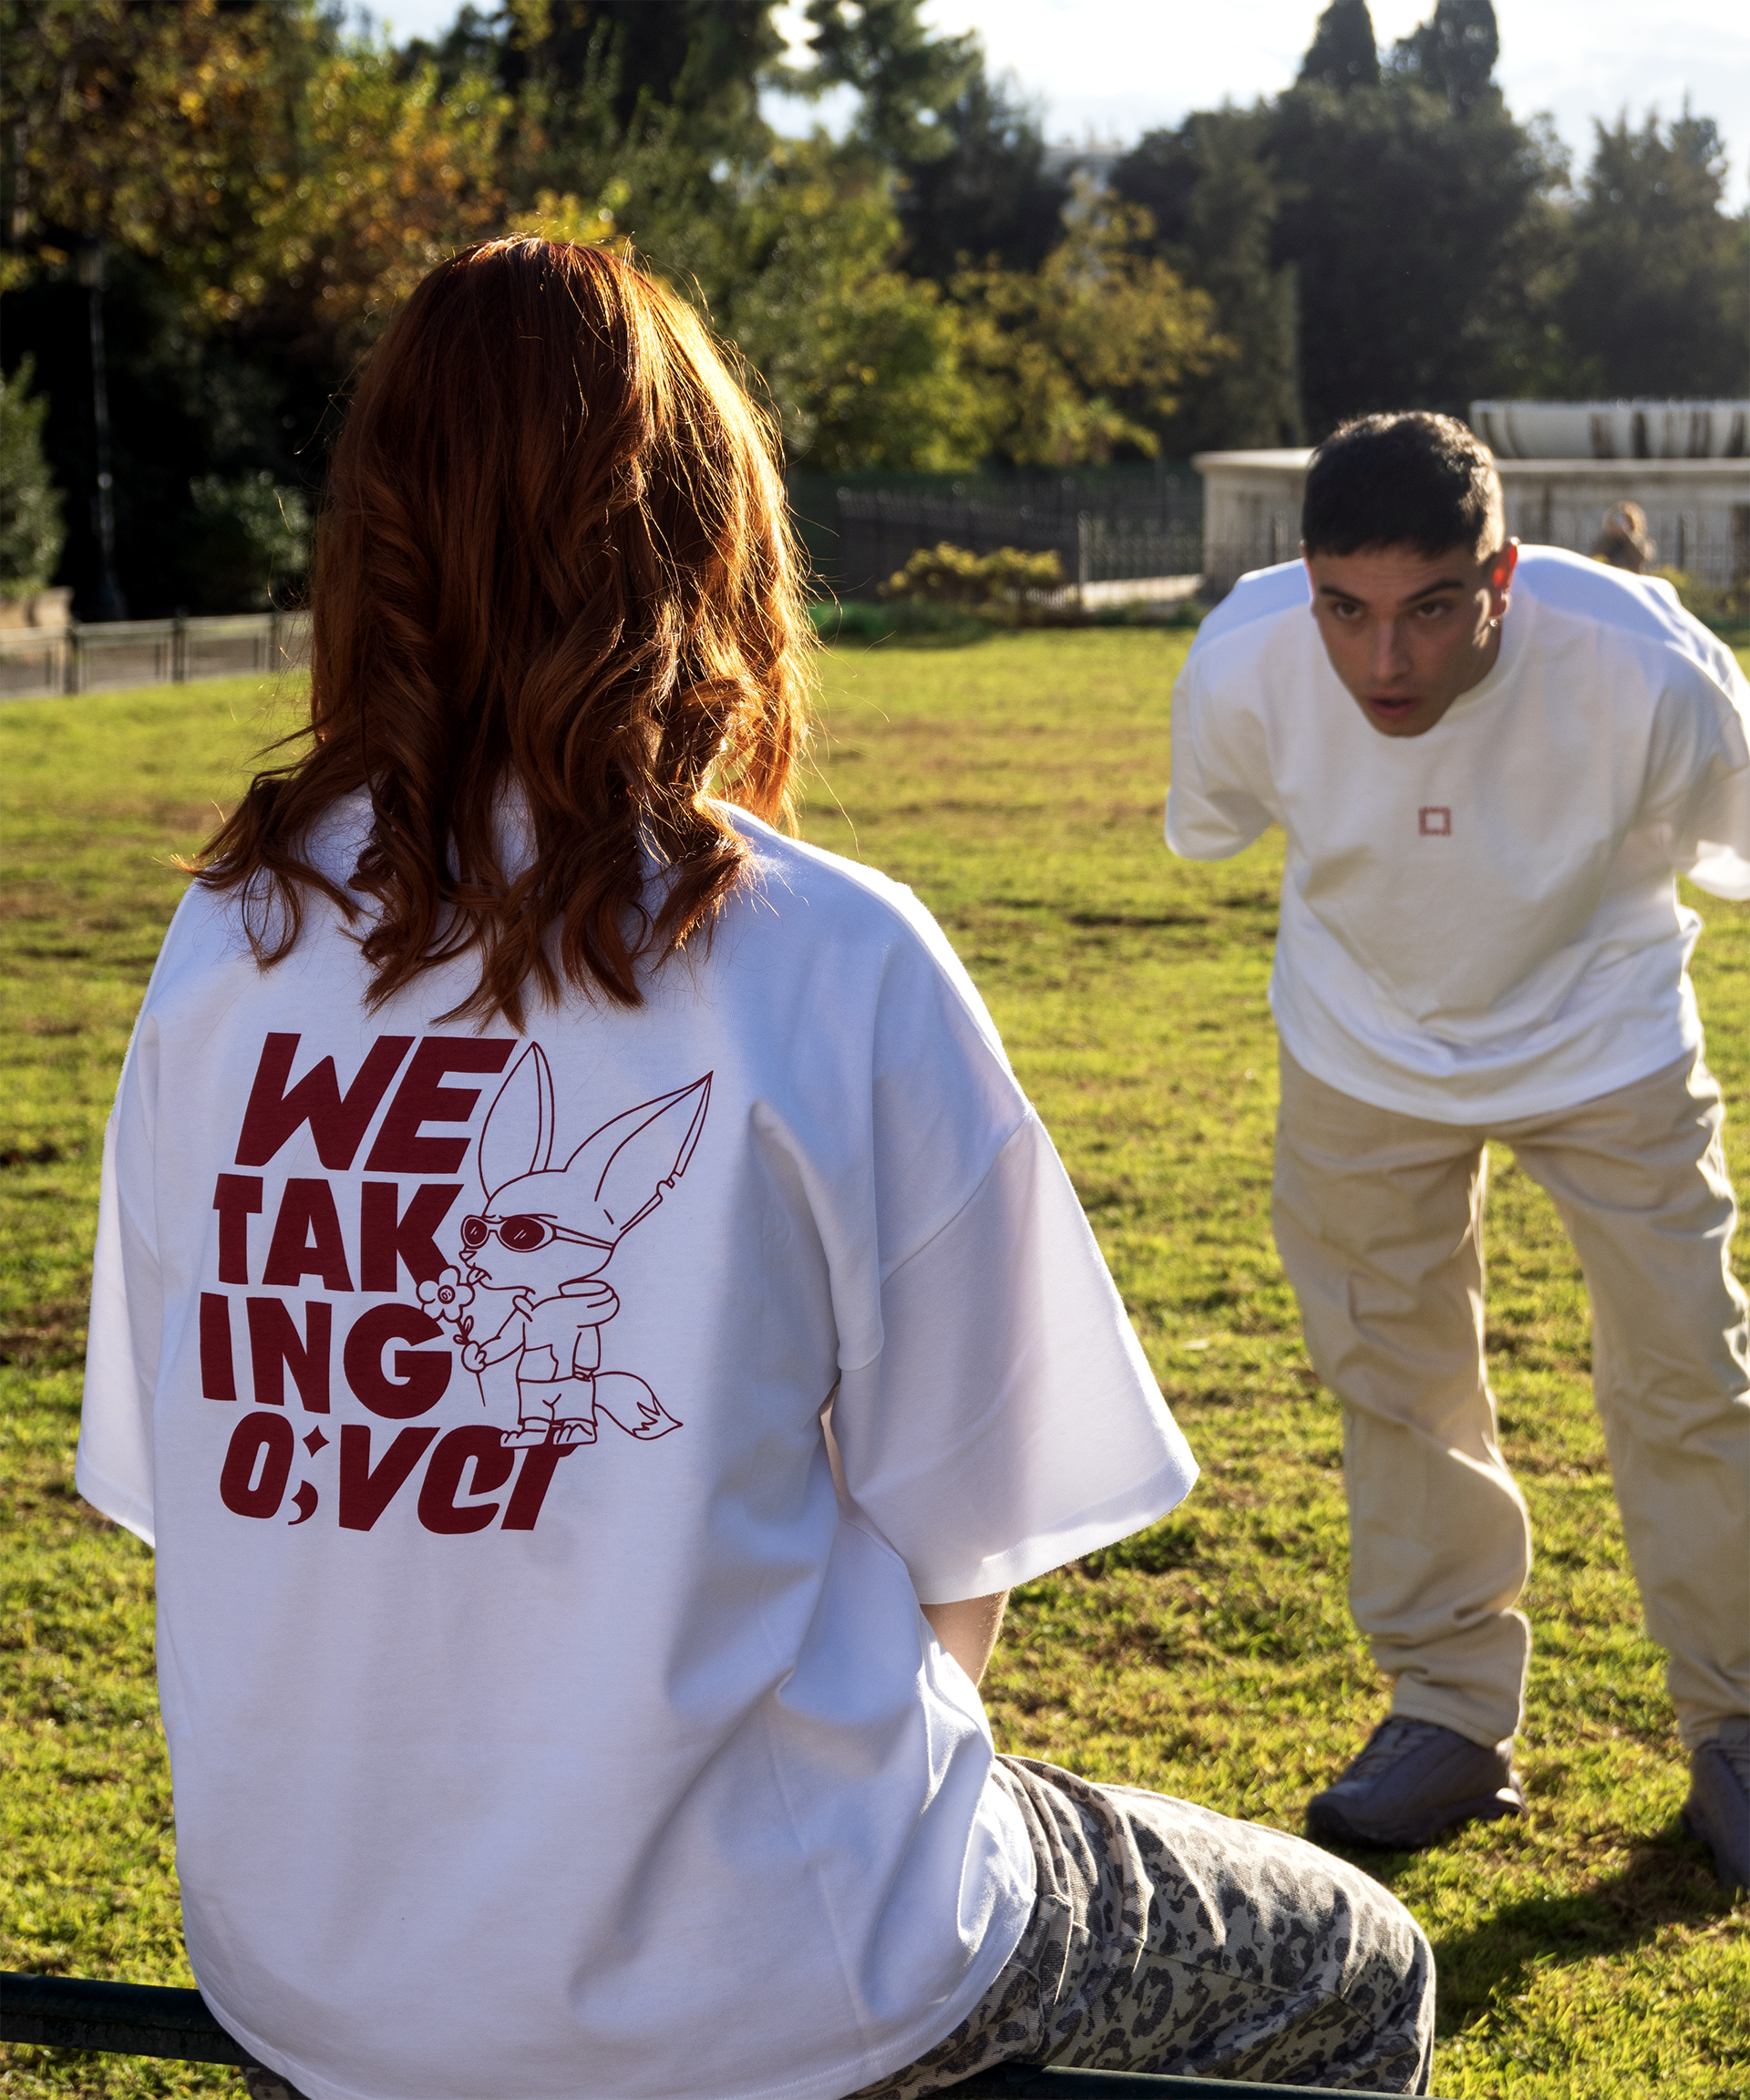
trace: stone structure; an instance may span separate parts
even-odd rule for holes
[[[1750,458],[1745,455],[1750,401],[1693,404],[1474,404],[1471,422],[1497,450],[1510,534],[1524,541],[1590,552],[1598,539],[1604,512],[1613,504],[1632,500],[1645,511],[1658,564],[1679,568],[1718,588],[1750,578]],[[1297,550],[1307,449],[1199,453],[1191,462],[1204,479],[1204,590],[1220,594],[1243,571],[1292,558]],[[1505,448],[1534,438],[1547,447],[1560,443],[1569,456],[1510,457]],[[1694,448],[1678,456],[1654,454],[1653,444]],[[1639,458],[1628,449],[1638,433],[1647,450]]]
[[[71,587],[54,587],[20,598],[0,598],[0,630],[26,629],[64,631],[71,624]]]

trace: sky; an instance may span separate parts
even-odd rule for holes
[[[1040,105],[1050,139],[1116,139],[1129,144],[1146,129],[1176,123],[1191,110],[1274,93],[1291,83],[1312,36],[1323,0],[928,0],[924,15],[939,32],[979,31],[993,74],[1012,74],[1024,95]],[[1495,0],[1503,48],[1496,74],[1516,117],[1551,113],[1580,172],[1590,156],[1594,117],[1612,120],[1625,107],[1638,124],[1649,108],[1674,116],[1688,95],[1695,113],[1714,118],[1728,145],[1730,205],[1740,209],[1750,198],[1750,6],[1743,0]],[[455,17],[457,0],[376,0],[375,10],[399,38],[438,34]],[[1382,46],[1404,36],[1433,12],[1433,0],[1371,0],[1371,12]],[[842,112],[772,99],[767,115],[783,130],[806,131],[815,120],[842,121]],[[800,5],[783,11],[794,34],[803,27]]]

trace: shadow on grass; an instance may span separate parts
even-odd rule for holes
[[[1488,2008],[1518,1994],[1534,1968],[1578,1962],[1643,1946],[1672,1924],[1701,1925],[1730,1915],[1734,1905],[1716,1879],[1711,1852],[1684,1833],[1675,1817],[1657,1837],[1635,1846],[1627,1866],[1581,1889],[1529,1896],[1503,1904],[1479,1923],[1446,1932],[1434,1940],[1438,1986],[1438,2032],[1444,2036],[1464,2029]],[[1343,1852],[1388,1887],[1413,1865],[1415,1855]]]

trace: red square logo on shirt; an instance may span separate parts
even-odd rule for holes
[[[1424,806],[1419,808],[1419,833],[1426,837],[1450,837],[1452,829],[1450,807]]]

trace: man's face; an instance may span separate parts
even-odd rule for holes
[[[1433,559],[1408,546],[1374,547],[1348,555],[1315,554],[1305,556],[1313,592],[1312,612],[1333,670],[1375,730],[1392,737],[1413,737],[1427,733],[1461,695],[1481,682],[1496,662],[1518,545],[1510,543],[1482,558],[1460,548]]]

